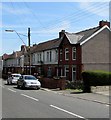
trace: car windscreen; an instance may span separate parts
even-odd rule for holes
[[[25,76],[25,79],[28,80],[38,80],[33,76]]]
[[[11,75],[14,77],[20,77],[20,75]]]

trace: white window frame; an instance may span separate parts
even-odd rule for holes
[[[50,51],[49,54],[49,60],[51,63],[52,59],[52,51]]]
[[[65,60],[69,60],[69,58],[66,58],[67,55],[66,54],[69,54],[69,48],[65,48],[65,56]]]
[[[66,72],[70,73],[69,72],[69,66],[65,66],[65,71],[66,81],[67,79]],[[67,69],[68,67],[68,71]]]
[[[58,60],[58,50],[56,48],[55,53],[55,62],[59,61]]]
[[[73,81],[77,80],[76,79],[76,66],[73,66],[72,69],[72,82]],[[74,78],[74,74],[73,73],[75,73],[75,79],[73,79]],[[75,72],[74,70],[75,67]]]
[[[72,60],[76,60],[76,47],[73,47],[72,50]],[[75,52],[75,57],[74,55]]]
[[[47,62],[49,62],[49,55],[50,55],[49,51],[47,51]]]

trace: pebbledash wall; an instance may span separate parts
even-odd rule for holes
[[[102,30],[96,34],[88,41],[84,44],[82,44],[82,63],[84,67],[84,70],[102,70],[109,71],[109,66],[110,62],[109,57],[109,43],[111,39],[110,40],[109,34],[111,34],[111,32],[109,28],[105,27],[103,27],[103,30]]]
[[[85,70],[102,70],[109,71],[109,63],[110,65],[109,56],[109,44],[110,40],[109,36],[111,33],[110,27],[110,23],[106,21],[99,21],[99,26],[89,29],[84,30],[76,33],[69,33],[64,30],[63,29],[60,33],[59,31],[59,37],[56,39],[50,40],[31,47],[31,68],[32,74],[37,73],[35,74],[43,75],[44,77],[65,76],[66,76],[66,79],[71,81],[80,80],[81,78],[81,72]],[[3,59],[4,62],[3,73],[7,74],[7,72],[20,72],[25,74],[29,74],[29,69],[28,58],[27,47],[23,45],[21,51],[17,52],[18,53],[22,53],[23,54],[18,54],[17,59],[15,56],[14,58],[19,60],[19,64],[13,66],[13,59],[9,58],[13,55],[6,55],[9,56]],[[10,59],[10,65],[6,65],[8,64]]]

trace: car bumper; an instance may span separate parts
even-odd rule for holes
[[[28,88],[40,88],[41,86],[40,85],[32,84],[27,85],[26,83],[25,87]]]
[[[17,80],[12,80],[12,84],[17,84]]]

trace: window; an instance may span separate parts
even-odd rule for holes
[[[67,47],[65,50],[65,60],[69,60],[69,49]]]
[[[76,67],[74,67],[76,66],[72,67],[72,81],[75,81],[76,79]]]
[[[58,60],[58,50],[55,50],[55,62],[59,61]]]
[[[52,59],[52,52],[50,50],[50,63]]]
[[[74,61],[76,58],[76,47],[73,47],[72,50],[72,55]]]
[[[33,63],[35,63],[35,54],[33,54]]]
[[[65,72],[66,80],[69,80],[69,67],[67,67],[69,66],[65,67]]]
[[[49,62],[49,52],[47,52],[47,62]]]
[[[62,49],[60,49],[60,61],[62,61]]]
[[[41,53],[38,53],[38,62],[40,62],[42,60],[41,55]]]
[[[40,62],[42,60],[41,57],[41,52],[39,55],[40,59],[39,57]]]

